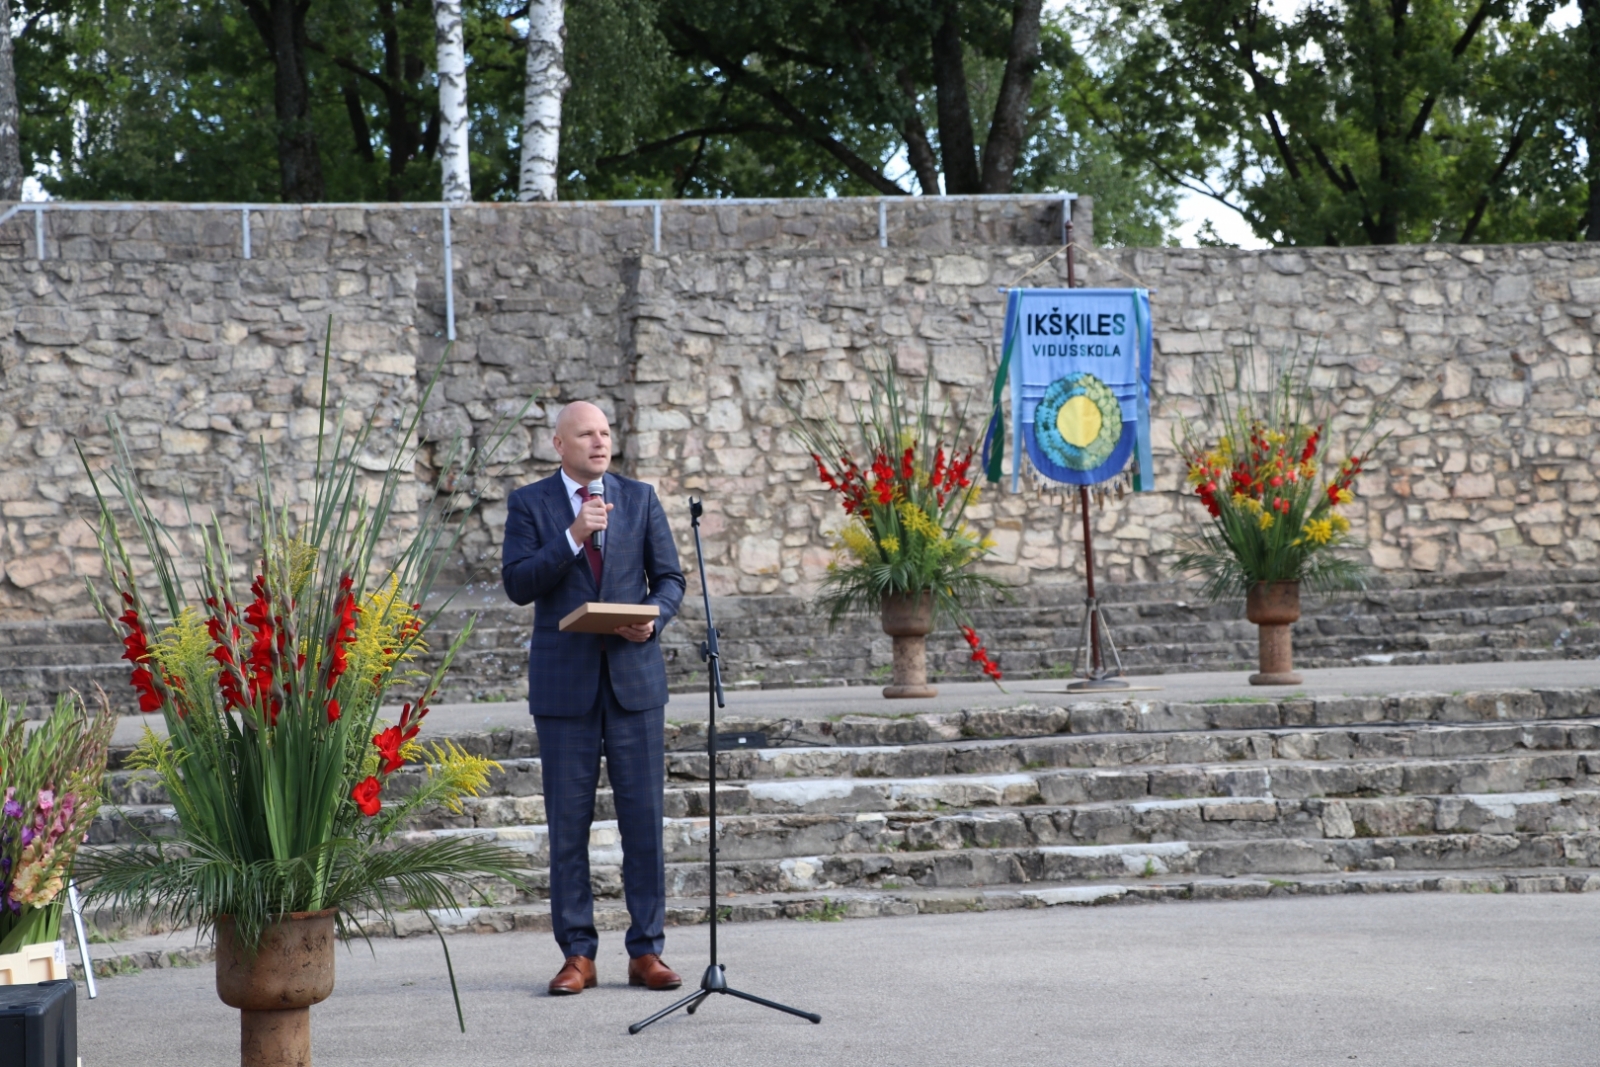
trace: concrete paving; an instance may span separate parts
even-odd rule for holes
[[[1553,661],[1310,669],[1302,671],[1304,683],[1293,687],[1258,687],[1248,684],[1249,672],[1201,672],[1128,677],[1132,691],[1067,692],[1067,680],[1020,680],[1005,683],[1005,692],[988,682],[943,683],[934,699],[886,700],[879,686],[728,690],[722,716],[821,719],[843,715],[899,715],[1024,704],[1054,704],[1087,699],[1147,699],[1165,701],[1203,702],[1220,699],[1282,699],[1288,696],[1326,696],[1423,692],[1445,693],[1498,688],[1600,685],[1600,660],[1557,660]],[[434,736],[531,726],[525,701],[442,704],[430,711],[428,730]],[[704,721],[708,709],[704,692],[674,693],[666,711],[670,721]],[[115,744],[133,744],[147,725],[164,733],[159,716],[124,716],[115,735]],[[398,717],[398,705],[388,713]]]
[[[469,1029],[458,1033],[437,939],[380,940],[340,954],[333,998],[312,1010],[316,1062],[321,1066],[496,1067],[503,1065],[806,1065],[864,1067],[1092,1065],[1096,1067],[1321,1067],[1349,1063],[1387,1067],[1591,1067],[1600,1041],[1600,974],[1593,965],[1600,919],[1600,894],[1517,896],[1427,894],[1274,899],[1210,904],[1043,910],[824,923],[774,922],[722,929],[722,954],[734,986],[823,1014],[818,1026],[727,997],[712,998],[694,1018],[679,1014],[633,1037],[625,1027],[676,997],[627,987],[620,934],[603,934],[599,987],[575,998],[551,999],[539,993],[560,962],[548,934],[461,935],[450,939]],[[98,1001],[79,1000],[80,1050],[84,1067],[210,1065],[237,1062],[237,1015],[216,1001],[210,966],[105,979]],[[669,929],[666,959],[687,976],[704,965],[706,929]]]

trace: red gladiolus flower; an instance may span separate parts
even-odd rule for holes
[[[354,787],[351,794],[351,798],[356,804],[362,815],[369,817],[375,816],[381,809],[380,795],[382,786],[379,780],[374,776],[369,776]]]
[[[1305,462],[1310,460],[1315,455],[1320,438],[1320,428],[1310,435],[1301,453],[1301,462]]]
[[[417,731],[417,727],[411,727],[408,733],[399,726],[391,726],[373,737],[373,744],[378,750],[382,759],[380,773],[387,775],[403,766],[404,760],[400,753],[401,748]]]
[[[138,703],[142,713],[150,713],[160,709],[164,701],[157,687],[154,673],[142,665],[151,662],[147,639],[136,610],[132,606],[133,598],[125,592],[123,596],[130,607],[118,620],[129,628],[129,633],[124,639],[125,651],[122,657],[136,665],[130,676],[130,683],[138,693]]]
[[[252,585],[253,600],[244,613],[245,622],[255,630],[246,662],[249,682],[249,695],[252,703],[259,703],[261,696],[271,691],[274,671],[275,628],[271,610],[271,603],[263,575],[257,575]],[[276,712],[271,716],[275,723]]]
[[[354,641],[356,633],[356,615],[358,610],[352,593],[353,579],[347,575],[340,579],[341,596],[335,607],[336,621],[329,639],[331,657],[328,671],[327,688],[331,689],[348,668],[347,646]]]
[[[327,704],[326,710],[328,723],[332,723],[336,721],[340,718],[341,712],[340,704],[337,698],[331,698]]]
[[[141,667],[134,670],[131,675],[131,684],[139,692],[138,703],[141,713],[149,713],[160,710],[164,702],[156,688],[153,674],[147,669]]]
[[[963,636],[972,650],[971,660],[979,664],[980,668],[985,675],[998,684],[1002,677],[1000,669],[996,663],[990,658],[977,633],[971,627],[963,626],[961,630]]]
[[[910,484],[914,477],[914,465],[913,460],[914,452],[913,448],[908,447],[904,451],[901,462],[901,472],[903,480]]]

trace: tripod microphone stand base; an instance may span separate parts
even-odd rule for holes
[[[805,1019],[815,1024],[820,1024],[822,1018],[819,1014],[803,1011],[734,989],[727,985],[724,965],[714,964],[706,969],[698,990],[645,1019],[629,1026],[629,1033],[635,1035],[648,1026],[682,1008],[686,1009],[687,1014],[694,1014],[703,1001],[713,993],[729,995]]]
[[[714,993],[727,995],[805,1019],[815,1024],[821,1023],[821,1016],[736,990],[727,985],[724,966],[718,962],[718,911],[717,874],[718,836],[717,803],[719,738],[716,728],[716,709],[724,705],[719,663],[718,632],[714,624],[699,524],[703,509],[701,500],[690,498],[689,505],[707,628],[707,640],[701,644],[700,654],[707,667],[708,696],[707,753],[709,760],[708,793],[709,832],[708,847],[709,917],[709,940],[710,960],[698,990],[628,1028],[630,1034],[636,1035],[648,1026],[683,1008],[692,1015],[707,997]],[[761,735],[743,735],[735,744],[756,740]]]

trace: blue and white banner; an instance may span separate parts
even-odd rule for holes
[[[1001,363],[994,386],[992,414],[982,456],[989,482],[1000,481],[1004,431],[1001,402],[1008,377],[1011,385],[1013,430],[1012,488],[1019,488],[1023,447],[1037,471],[1055,482],[1091,486],[1115,477],[1134,459],[1134,490],[1152,489],[1149,401],[1152,352],[1148,290],[1143,289],[1010,289],[1008,295]]]

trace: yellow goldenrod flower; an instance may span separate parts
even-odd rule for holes
[[[392,671],[397,663],[414,659],[417,651],[426,651],[426,645],[418,636],[422,623],[400,593],[398,576],[391,575],[390,582],[369,593],[357,617],[356,636],[348,651],[351,675],[375,686],[381,676]]]
[[[212,645],[204,619],[195,607],[185,607],[172,625],[163,629],[149,647],[151,657],[167,675],[207,677],[219,667],[211,657]]]
[[[938,525],[934,523],[920,507],[909,502],[899,504],[897,509],[904,525],[908,531],[919,534],[929,541],[937,543],[944,539],[944,534]]]
[[[877,544],[868,529],[859,522],[851,522],[842,529],[839,534],[840,541],[845,549],[860,562],[878,562],[881,557]]]
[[[1333,529],[1341,534],[1348,532],[1351,526],[1349,520],[1341,514],[1330,512],[1329,519]]]
[[[1333,537],[1334,531],[1332,522],[1328,519],[1314,519],[1307,522],[1303,528],[1304,537],[1314,544],[1321,545],[1327,544]]]
[[[899,553],[901,546],[898,538],[891,535],[880,539],[879,543],[883,552],[888,555],[895,555]]]

